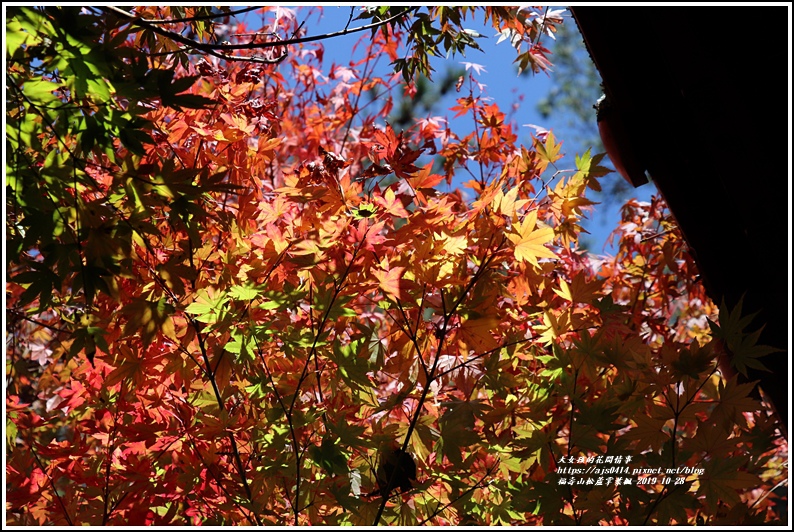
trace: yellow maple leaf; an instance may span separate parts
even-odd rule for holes
[[[500,187],[497,191],[492,203],[493,208],[501,214],[509,217],[513,217],[517,211],[529,202],[529,200],[518,200],[519,186],[515,186],[504,195]]]
[[[553,291],[561,297],[569,301],[574,301],[572,296],[568,285],[564,279],[560,279],[560,289],[552,287]]]
[[[537,211],[530,211],[522,222],[517,222],[513,227],[514,233],[506,235],[515,244],[514,253],[517,260],[528,262],[538,268],[539,266],[537,259],[541,257],[550,258],[557,258],[557,256],[549,249],[543,245],[552,241],[554,237],[553,229],[549,227],[536,228],[537,220]]]
[[[539,334],[539,338],[545,345],[549,345],[555,341],[558,337],[570,330],[571,326],[570,315],[570,311],[563,311],[559,313],[549,310],[543,312],[543,324],[533,327]]]

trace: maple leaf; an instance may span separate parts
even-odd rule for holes
[[[492,205],[492,203],[497,194],[501,192],[502,184],[502,179],[497,179],[490,182],[484,189],[482,184],[474,180],[471,180],[463,184],[465,187],[470,188],[475,192],[477,198],[472,204],[472,208],[470,212],[470,217],[474,218],[485,208]]]
[[[387,158],[391,158],[394,154],[400,143],[400,142],[391,125],[388,123],[384,129],[376,129],[373,134],[373,150]]]
[[[748,333],[752,318],[722,308],[711,344],[702,324],[715,308],[694,278],[694,259],[674,232],[642,238],[674,225],[661,199],[627,201],[615,260],[587,255],[575,245],[584,231],[577,223],[590,207],[586,189],[598,190],[604,155],[577,155],[575,173],[542,177],[564,154],[553,132],[537,127],[529,147],[519,145],[508,117],[471,75],[476,93],[456,100],[450,112],[470,116],[452,130],[436,115],[399,131],[388,124],[400,89],[392,77],[371,75],[375,57],[388,56],[405,79],[406,104],[421,100],[419,74],[431,72],[428,56],[471,48],[476,33],[461,26],[477,10],[515,47],[521,69],[545,70],[548,53],[536,38],[560,22],[559,12],[516,8],[371,6],[361,11],[373,31],[358,42],[354,58],[322,75],[323,47],[316,43],[289,53],[273,41],[302,34],[303,14],[277,7],[272,27],[225,27],[208,7],[147,6],[100,9],[20,7],[8,11],[8,177],[8,303],[10,359],[17,361],[8,388],[7,523],[12,526],[102,523],[165,526],[189,524],[268,525],[478,524],[685,524],[703,515],[710,523],[777,518],[780,508],[748,494],[750,470],[770,482],[784,456],[775,447],[777,427],[749,394],[751,386],[707,376],[714,347],[723,344],[740,372],[763,368],[760,332]],[[649,467],[710,462],[707,476],[688,475],[684,486],[567,486],[553,471],[553,462],[581,451],[633,456],[640,447]],[[380,444],[410,449],[421,478],[401,496],[362,502],[361,493],[373,483]],[[183,39],[210,41],[214,30],[225,48],[192,62]],[[469,174],[466,191],[454,187],[461,171]],[[173,20],[152,33],[145,20]],[[229,42],[251,48],[265,44],[269,51],[230,49]],[[464,62],[469,74],[484,74],[482,66]],[[256,63],[281,55],[280,65]]]
[[[516,259],[529,263],[539,269],[539,264],[536,258],[557,258],[557,255],[544,245],[552,241],[554,237],[554,231],[549,227],[545,227],[536,229],[537,219],[537,211],[529,211],[522,222],[517,222],[513,228],[513,231],[506,236],[515,244],[514,252]]]
[[[576,155],[575,160],[577,171],[572,177],[572,180],[580,180],[584,182],[587,187],[597,192],[601,191],[601,186],[596,178],[602,177],[610,173],[610,169],[598,165],[606,154],[598,154],[591,157],[589,148],[582,156]]]
[[[351,242],[358,243],[363,243],[363,249],[370,251],[374,251],[376,246],[384,242],[385,238],[381,233],[385,225],[385,221],[380,221],[370,225],[369,218],[362,217],[357,224],[349,226],[349,237]]]
[[[353,218],[359,220],[365,218],[369,218],[375,215],[377,211],[377,209],[373,203],[361,202],[358,207],[354,209],[353,214]]]
[[[399,218],[406,218],[410,215],[405,209],[401,201],[397,197],[394,191],[389,187],[382,196],[376,196],[373,201],[383,207],[386,212]]]
[[[510,189],[505,195],[502,191],[501,187],[497,189],[494,197],[491,203],[495,211],[501,214],[512,218],[516,215],[517,211],[529,203],[529,200],[517,200],[517,196],[520,188],[521,187],[517,186]]]
[[[379,282],[379,287],[389,296],[390,296],[396,300],[401,300],[400,285],[400,281],[405,268],[400,266],[389,268],[388,263],[386,263],[383,270],[373,270],[373,274]]]
[[[422,168],[416,175],[408,178],[408,182],[415,192],[420,203],[426,203],[425,193],[437,185],[444,179],[444,175],[431,174],[433,164],[429,163]]]
[[[151,344],[158,332],[170,338],[175,338],[173,322],[171,318],[174,308],[163,298],[155,302],[142,299],[138,299],[128,304],[122,308],[122,313],[130,318],[124,328],[124,335],[139,333],[142,341],[146,345]]]
[[[267,223],[264,234],[260,232],[250,236],[250,242],[253,247],[262,249],[264,259],[276,256],[289,247],[290,244],[284,236],[280,229],[274,223]]]
[[[141,369],[142,365],[140,360],[134,358],[123,360],[120,366],[111,372],[105,379],[105,385],[111,387],[125,379],[137,377]]]
[[[546,164],[553,164],[562,157],[560,154],[561,143],[555,145],[555,135],[550,131],[545,135],[545,139],[542,143],[539,139],[535,139],[534,146],[542,161]]]
[[[392,168],[387,164],[381,165],[374,163],[366,169],[358,178],[360,180],[365,180],[373,177],[389,175],[393,172]]]
[[[340,448],[327,434],[323,439],[321,445],[312,446],[309,450],[309,454],[313,461],[319,465],[329,474],[334,475],[347,473],[348,469],[347,460]]]
[[[632,441],[636,441],[635,448],[636,452],[643,452],[650,447],[654,452],[658,452],[666,442],[670,439],[670,435],[662,430],[667,420],[654,419],[646,415],[637,415],[633,420],[636,426],[630,429],[625,437]]]
[[[731,366],[747,377],[747,368],[751,368],[766,371],[771,371],[757,359],[776,352],[780,352],[784,350],[764,345],[757,345],[764,326],[752,333],[746,333],[744,329],[751,323],[758,313],[743,316],[742,309],[744,295],[742,296],[733,311],[729,311],[724,299],[720,305],[719,320],[719,325],[707,318],[714,337],[724,341],[730,353],[730,360]]]
[[[583,303],[592,303],[594,299],[603,287],[605,280],[596,278],[588,280],[586,272],[580,271],[574,275],[568,288],[572,302]]]
[[[470,70],[474,70],[479,76],[482,72],[488,72],[486,71],[484,66],[479,64],[467,62],[461,62],[459,63],[464,65],[466,71]]]
[[[300,265],[305,266],[316,264],[326,260],[326,256],[324,246],[323,246],[315,240],[307,239],[299,242],[294,246],[290,260]]]
[[[447,407],[439,422],[441,429],[441,441],[444,454],[452,463],[462,465],[463,461],[462,450],[479,442],[481,438],[474,429],[475,421],[475,404],[470,401],[456,401],[444,405]]]
[[[462,116],[468,113],[476,104],[477,100],[469,96],[458,98],[457,101],[458,105],[450,108],[451,111],[456,111],[454,118]]]
[[[567,283],[564,279],[560,279],[560,289],[552,288],[554,292],[564,299],[573,302],[573,297],[571,294],[569,287]]]
[[[756,476],[742,470],[748,462],[748,458],[743,456],[736,457],[714,458],[706,461],[704,465],[705,473],[699,477],[699,487],[697,494],[703,496],[712,512],[716,510],[718,503],[722,502],[730,507],[740,502],[739,491],[761,486],[763,482]]]
[[[700,375],[712,368],[714,357],[713,351],[707,346],[702,348],[695,343],[688,347],[685,347],[680,349],[678,358],[672,361],[672,366],[675,371],[675,375],[682,376],[687,376],[693,379],[698,379]]]
[[[737,440],[729,437],[729,432],[722,427],[722,425],[711,420],[698,421],[697,433],[686,445],[688,449],[694,452],[702,452],[714,456],[726,455],[736,449]]]
[[[459,335],[458,339],[464,343],[468,347],[473,349],[478,352],[485,352],[495,348],[499,345],[497,341],[494,337],[494,332],[497,331],[500,321],[497,317],[489,316],[474,316],[463,321],[460,326],[458,333]]]
[[[543,324],[535,327],[535,330],[540,331],[539,339],[546,345],[550,345],[562,335],[570,330],[570,313],[567,311],[556,312],[552,310],[548,310],[543,313]]]
[[[769,346],[758,344],[758,340],[763,328],[761,328],[753,333],[742,335],[740,340],[727,344],[731,355],[730,360],[731,366],[745,376],[748,376],[747,369],[750,368],[768,372],[772,371],[757,359],[770,354],[784,352],[784,350]]]
[[[691,482],[686,482],[674,486],[665,493],[655,510],[656,524],[661,525],[670,525],[672,520],[678,525],[686,525],[689,521],[689,514],[687,510],[691,512],[697,509],[700,505],[694,494],[690,493]]]
[[[758,400],[748,397],[759,381],[755,381],[743,384],[738,384],[738,375],[734,375],[734,377],[724,384],[721,380],[718,387],[719,401],[712,413],[712,420],[721,426],[725,431],[731,431],[735,423],[741,426],[746,426],[746,421],[742,412],[750,412],[759,410],[761,406]]]
[[[289,213],[292,207],[292,204],[285,196],[277,195],[273,201],[265,203],[261,206],[260,213],[257,218],[257,221],[263,225],[266,225],[277,221]]]

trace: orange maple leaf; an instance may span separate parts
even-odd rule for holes
[[[433,188],[444,179],[444,175],[434,174],[430,174],[433,164],[434,163],[429,163],[423,167],[417,175],[410,178],[409,182],[414,189]]]
[[[397,300],[400,300],[400,281],[405,268],[398,266],[390,269],[387,263],[384,270],[374,270],[373,273],[379,282],[379,287],[389,296]]]
[[[377,196],[373,198],[374,202],[383,207],[386,212],[399,218],[407,218],[411,215],[405,209],[401,201],[396,196],[394,191],[390,188],[385,191],[382,197]]]
[[[498,347],[498,342],[494,339],[493,332],[499,330],[500,321],[497,317],[491,316],[480,316],[467,319],[460,324],[458,341],[465,346],[464,351],[470,349],[480,352],[484,352]]]

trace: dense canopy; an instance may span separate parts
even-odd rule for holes
[[[696,265],[662,199],[625,203],[615,256],[592,256],[579,248],[580,221],[594,204],[587,197],[607,172],[602,155],[577,154],[575,168],[557,168],[564,147],[551,131],[521,142],[515,124],[469,70],[458,82],[454,115],[471,118],[465,131],[436,116],[417,116],[409,128],[397,129],[388,122],[394,100],[414,90],[416,77],[433,75],[428,58],[477,46],[477,36],[465,23],[478,16],[512,42],[520,69],[544,72],[552,59],[543,43],[563,20],[556,10],[500,7],[356,8],[344,33],[360,31],[364,59],[329,67],[322,55],[334,36],[313,38],[302,13],[283,8],[114,7],[11,7],[7,9],[6,226],[7,264],[6,523],[10,525],[244,525],[743,524],[780,522],[787,510],[774,489],[786,476],[784,448],[772,416],[749,385],[725,374],[762,366],[765,353],[742,311],[711,303],[698,279]],[[378,57],[392,61],[396,75],[372,75]]]

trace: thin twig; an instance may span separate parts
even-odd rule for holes
[[[676,228],[672,228],[641,239],[640,242],[644,242],[655,239],[659,237],[663,236],[676,231],[678,230],[677,226]]]
[[[286,406],[280,393],[277,388],[274,380],[262,352],[261,347],[257,346],[257,350],[263,367],[266,373],[278,402],[284,412],[289,428],[293,446],[296,457],[296,484],[295,503],[292,504],[294,515],[295,526],[298,526],[299,520],[299,515],[298,498],[300,494],[300,485],[301,473],[300,456],[298,450],[298,444],[297,437],[290,410]],[[284,492],[287,493],[286,487]]]
[[[216,484],[228,499],[249,521],[252,525],[263,526],[261,521],[255,512],[251,509],[247,509],[238,503],[233,494],[229,492],[223,484],[222,480],[217,473],[204,459],[190,432],[185,431],[189,442],[195,451],[199,460],[202,464],[207,472],[214,478]]]
[[[193,317],[189,315],[188,319],[195,331],[206,369],[206,373],[212,386],[218,406],[221,411],[227,411],[226,407],[216,381],[207,352],[205,341],[200,328]],[[255,521],[258,526],[263,526],[257,514],[254,510],[254,504],[253,497],[239,451],[236,440],[233,433],[227,429],[226,434],[230,443],[233,457],[235,461],[246,495],[251,506],[251,512]]]
[[[47,478],[51,487],[52,491],[59,503],[64,513],[66,521],[71,526],[75,526],[69,514],[63,501],[60,496],[52,478],[43,466],[32,444],[31,443],[30,449],[36,462],[38,466]]]
[[[497,347],[474,356],[470,357],[465,361],[458,364],[448,369],[438,373],[434,376],[434,380],[437,380],[446,375],[452,372],[467,366],[473,362],[499,351],[504,348],[510,347],[534,340],[531,338],[505,343]]]
[[[439,514],[465,497],[476,489],[490,476],[500,463],[498,459],[491,468],[485,473],[481,479],[476,482],[476,483],[453,500],[449,502],[442,507],[437,508],[432,514],[417,524],[417,526],[421,526],[432,519]]]
[[[106,460],[105,469],[105,484],[103,490],[103,513],[102,526],[106,526],[112,512],[109,507],[110,485],[110,477],[112,461],[113,448],[118,428],[118,409],[116,406],[113,418],[113,429],[107,440]],[[127,392],[124,389],[125,385],[126,384],[122,383],[121,397]]]
[[[420,417],[424,403],[430,390],[432,382],[436,379],[436,371],[449,330],[449,324],[459,307],[495,258],[505,241],[504,237],[500,244],[491,256],[483,258],[479,267],[454,303],[451,309],[447,310],[443,288],[441,292],[443,319],[435,355],[432,366],[429,372],[429,377],[418,400],[405,436],[401,449],[403,453],[407,452],[408,444]],[[383,497],[378,509],[373,525],[377,527],[388,501],[388,497]],[[386,485],[393,486],[400,468],[395,467]],[[489,242],[488,249],[491,243]]]

